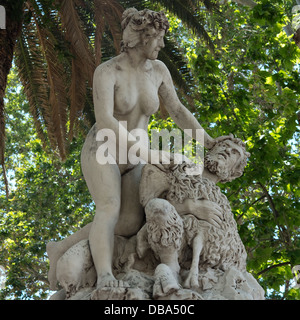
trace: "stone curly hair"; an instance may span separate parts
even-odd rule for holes
[[[250,153],[246,151],[246,144],[240,139],[235,137],[231,134],[230,134],[228,139],[218,142],[215,145],[211,150],[218,147],[218,145],[229,140],[241,148],[242,152],[242,154],[240,158],[232,169],[231,172],[228,173],[228,177],[224,179],[221,179],[220,183],[223,183],[231,181],[238,177],[242,176],[245,166],[246,168],[248,158],[250,157]],[[212,165],[210,162],[210,150],[205,157],[204,160],[204,166],[207,168],[211,171],[210,165],[211,166]]]
[[[122,17],[122,21],[121,25],[123,32],[123,39],[121,43],[121,51],[124,52],[129,48],[133,48],[141,43],[145,44],[149,38],[157,35],[158,31],[165,30],[166,33],[169,28],[169,23],[163,11],[157,12],[147,9],[139,11],[134,8],[130,8],[125,10]]]

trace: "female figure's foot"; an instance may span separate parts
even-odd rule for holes
[[[129,288],[130,286],[127,282],[122,280],[118,280],[111,274],[107,273],[107,274],[100,276],[98,276],[97,286],[97,290],[101,289],[105,287],[114,288]]]

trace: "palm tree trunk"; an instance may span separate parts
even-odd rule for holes
[[[6,190],[6,195],[8,198],[8,184],[6,175],[5,164],[4,149],[5,151],[5,124],[4,101],[4,96],[7,83],[7,77],[11,68],[12,64],[15,43],[20,33],[22,25],[22,19],[14,20],[11,16],[12,11],[6,8],[6,29],[0,31],[0,165],[3,169],[3,173]],[[16,14],[14,11],[14,17]],[[20,13],[19,17],[22,15]]]

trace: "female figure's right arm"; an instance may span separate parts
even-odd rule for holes
[[[94,74],[93,87],[93,95],[94,109],[96,121],[99,130],[105,128],[113,130],[117,135],[119,128],[119,123],[117,119],[113,117],[114,109],[114,96],[115,76],[113,72],[113,68],[109,63],[104,63],[97,67]]]

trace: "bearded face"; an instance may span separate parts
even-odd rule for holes
[[[206,158],[204,160],[205,166],[211,173],[215,174],[219,177],[221,181],[231,181],[229,178],[229,171],[226,165],[217,159],[213,156],[209,154],[208,155],[204,157]]]
[[[231,181],[235,178],[241,175],[241,169],[240,167],[241,159],[244,158],[244,151],[241,147],[230,140],[226,140],[219,143],[212,148],[204,158],[204,166],[212,173],[218,176],[221,182]]]

